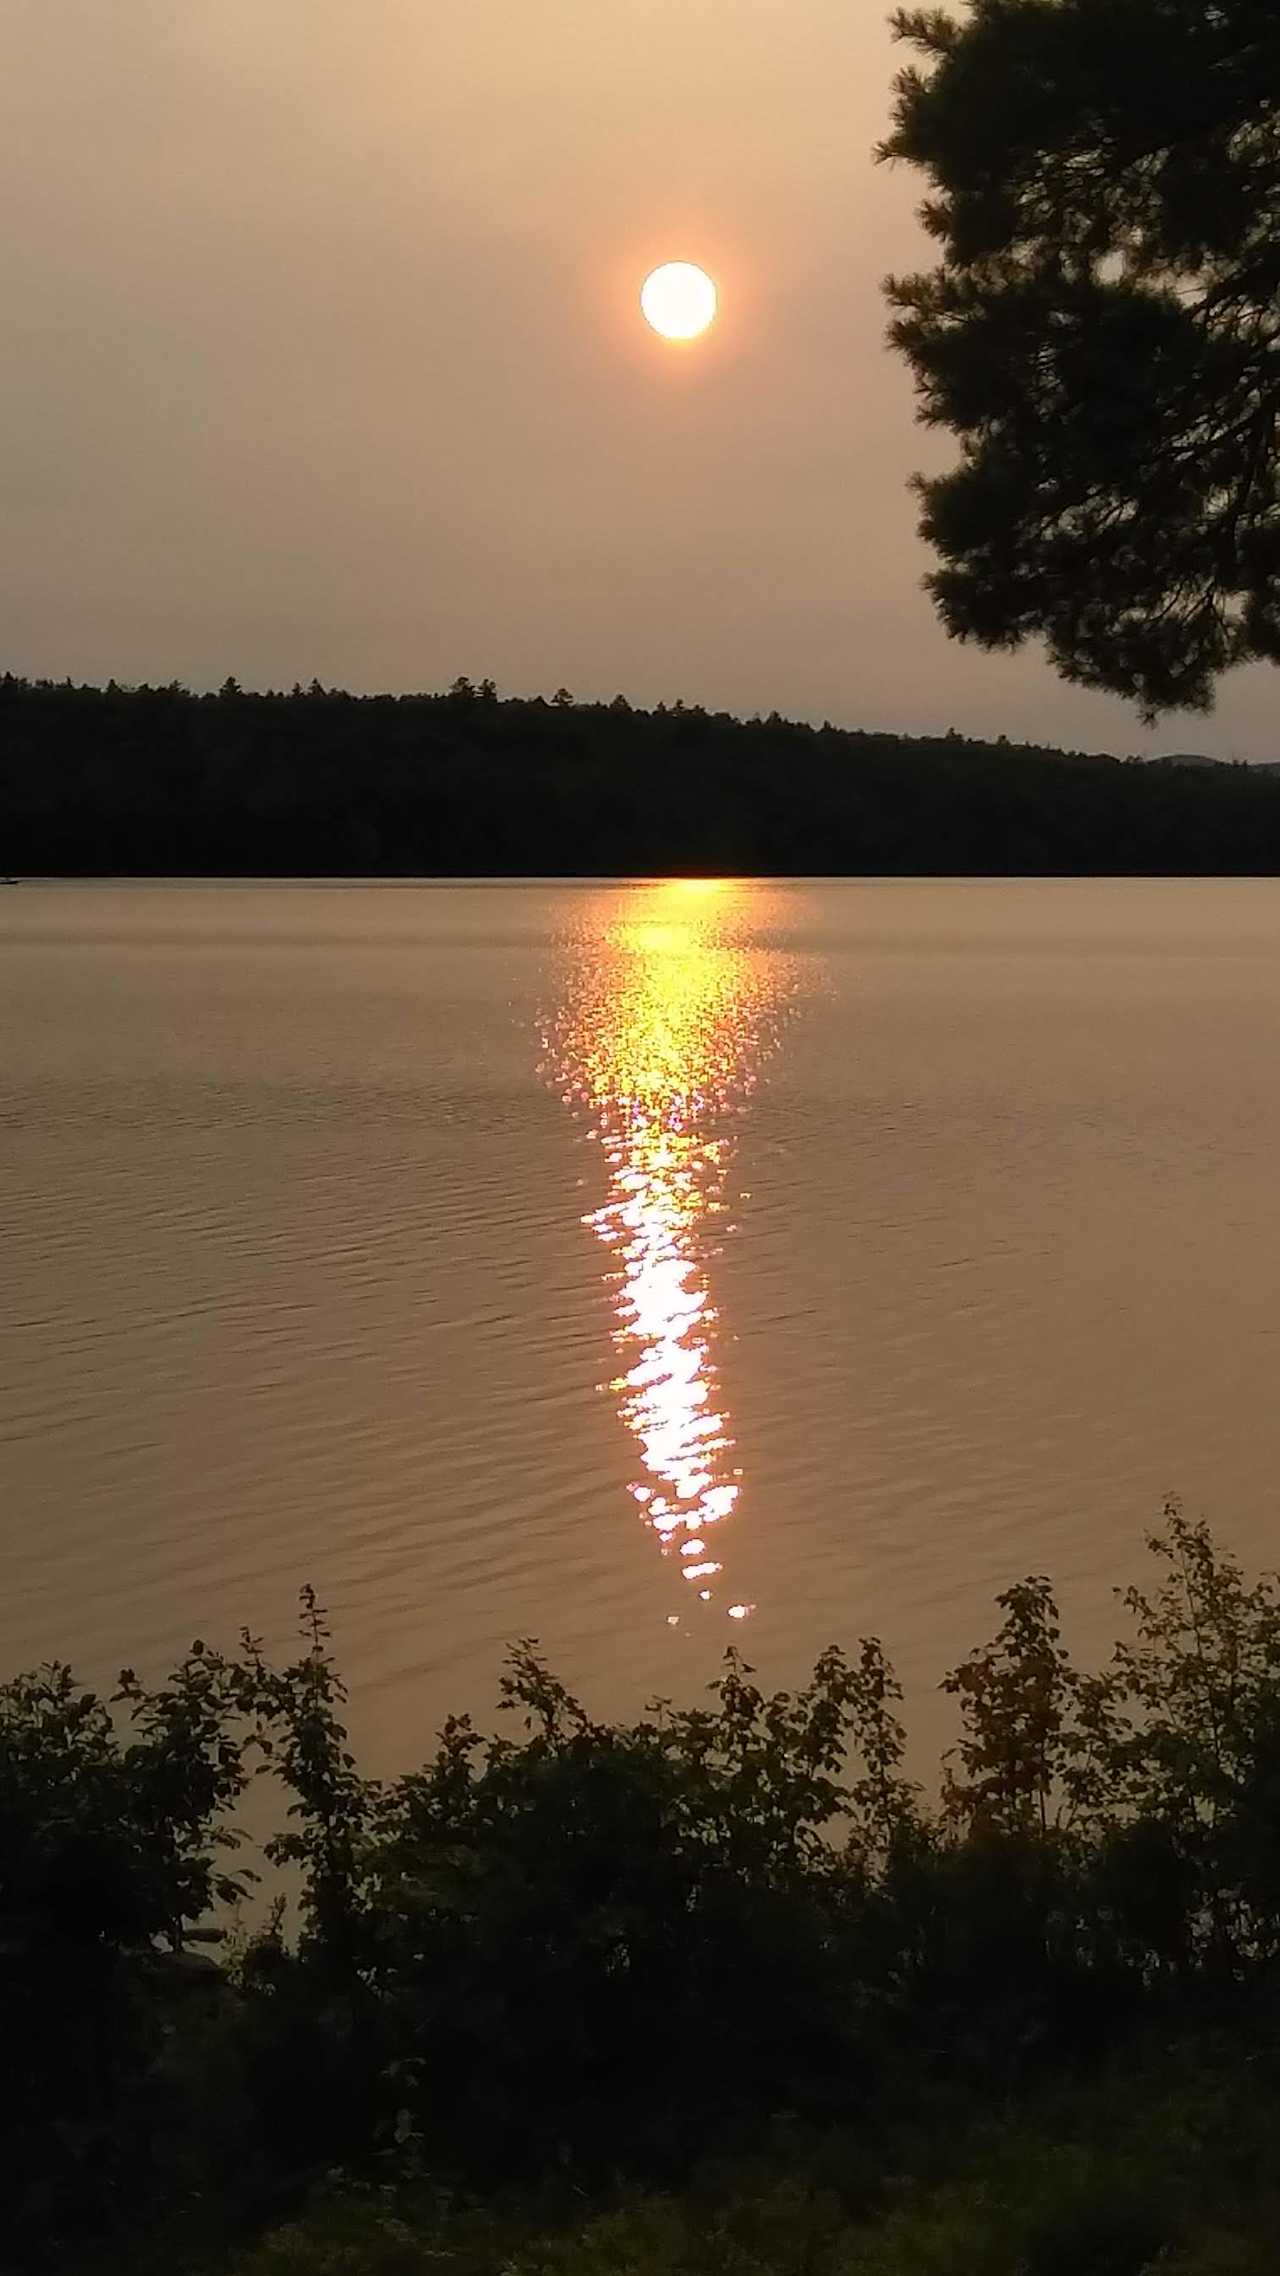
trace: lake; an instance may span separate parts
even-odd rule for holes
[[[795,1680],[821,1645],[876,1629],[899,1666],[930,1747],[949,1729],[936,1681],[989,1627],[993,1591],[1031,1570],[1052,1573],[1084,1654],[1113,1633],[1112,1589],[1142,1573],[1141,1535],[1174,1490],[1253,1565],[1280,1557],[1280,884],[1269,881],[897,881],[780,883],[26,884],[0,893],[4,1305],[0,1328],[0,1668],[60,1655],[100,1681],[126,1660],[153,1674],[196,1633],[228,1642],[245,1622],[279,1646],[308,1579],[329,1607],[368,1765],[408,1768],[449,1708],[487,1710],[504,1640],[532,1634],[595,1708],[626,1712],[655,1692],[690,1698],[736,1641],[770,1682]]]

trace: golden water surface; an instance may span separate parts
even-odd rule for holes
[[[1142,1577],[1141,1534],[1176,1490],[1254,1567],[1280,1561],[1280,1182],[1280,883],[1104,880],[32,884],[0,894],[0,1673],[62,1655],[107,1688],[124,1662],[158,1675],[196,1633],[229,1644],[246,1621],[273,1651],[290,1647],[298,1588],[312,1581],[329,1609],[362,1760],[391,1775],[421,1760],[445,1712],[491,1715],[504,1645],[528,1635],[598,1714],[630,1714],[655,1694],[692,1702],[737,1640],[767,1684],[802,1681],[819,1649],[876,1631],[903,1675],[923,1775],[955,1731],[938,1679],[992,1628],[994,1593],[1030,1571],[1054,1576],[1073,1649],[1105,1657],[1116,1628],[1112,1589]]]
[[[607,1387],[634,1442],[635,1470],[629,1492],[659,1545],[703,1604],[719,1600],[731,1619],[745,1620],[756,1607],[733,1594],[726,1534],[743,1490],[745,1470],[723,1380],[723,1323],[715,1277],[734,1164],[736,1124],[750,1098],[796,985],[794,961],[758,943],[766,896],[762,889],[718,881],[667,881],[634,891],[604,923],[592,909],[570,957],[561,1006],[549,1023],[547,1070],[599,1146],[606,1196],[583,1218],[608,1252],[605,1272],[618,1368]]]

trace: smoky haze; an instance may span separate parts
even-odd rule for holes
[[[1036,654],[992,658],[949,644],[931,617],[907,476],[945,453],[915,426],[909,376],[883,346],[882,274],[928,257],[914,215],[920,183],[872,163],[897,61],[877,0],[437,0],[0,0],[0,458],[3,663],[34,675],[285,685],[313,677],[358,689],[433,687],[465,672],[512,690],[689,701],[916,732],[944,728],[1121,750],[1185,749],[1270,759],[1271,676],[1238,673],[1210,722],[1172,721],[1151,737],[1120,704],[1063,687]],[[723,314],[705,342],[673,351],[644,327],[636,299],[646,269],[667,258],[697,260],[717,278]]]

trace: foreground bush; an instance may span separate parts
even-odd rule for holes
[[[1271,2148],[1280,2114],[1274,2088],[1241,2076],[1227,2055],[1201,2048],[1171,2089],[1159,2070],[1135,2067],[1055,2096],[1031,2119],[981,2120],[949,2145],[923,2136],[881,2142],[887,2161],[869,2202],[856,2139],[844,2131],[776,2139],[749,2163],[700,2169],[678,2193],[620,2192],[609,2205],[562,2211],[554,2225],[432,2205],[408,2191],[331,2198],[275,2232],[234,2266],[234,2276],[962,2276],[1265,2276],[1274,2269],[1278,2212]],[[1226,2126],[1245,2157],[1229,2156],[1216,2129]]]
[[[633,1726],[597,1724],[525,1644],[510,1655],[501,1695],[518,1735],[489,1737],[454,1719],[427,1767],[387,1786],[363,1780],[347,1748],[323,1615],[308,1594],[300,1657],[275,1669],[247,1634],[231,1656],[200,1645],[157,1691],[126,1672],[111,1711],[55,1667],[0,1690],[0,1965],[6,2050],[0,2179],[15,2253],[29,2261],[115,2234],[132,2266],[146,2225],[195,2210],[210,2233],[277,2212],[335,2166],[369,2182],[430,2176],[476,2193],[680,2185],[695,2159],[748,2151],[772,2122],[840,2134],[844,2221],[882,2190],[888,2145],[907,2127],[940,2140],[1012,2095],[1039,2094],[1150,2038],[1225,2029],[1240,2059],[1266,2064],[1280,1934],[1280,1594],[1272,1578],[1255,1584],[1172,1504],[1152,1541],[1158,1585],[1125,1596],[1130,1631],[1101,1673],[1077,1672],[1063,1648],[1050,1584],[1036,1575],[1005,1592],[997,1635],[946,1678],[961,1724],[934,1807],[904,1778],[898,1685],[877,1641],[822,1655],[807,1688],[768,1696],[732,1652],[706,1707],[657,1706]],[[284,1786],[289,1814],[267,1857],[300,1883],[298,1933],[285,1936],[282,1907],[222,1971],[187,1948],[212,1908],[242,1893],[233,1818],[248,1778],[266,1773]],[[1161,2206],[1124,2178],[1024,2225],[1023,2271],[1106,2270],[1174,2249]],[[420,2247],[393,2231],[379,2267]]]

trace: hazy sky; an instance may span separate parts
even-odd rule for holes
[[[914,425],[909,375],[883,347],[882,275],[921,256],[915,176],[872,165],[895,63],[881,0],[0,0],[0,662],[36,675],[288,683],[413,688],[489,673],[505,691],[674,699],[918,732],[946,726],[1118,750],[1188,749],[1280,758],[1271,673],[1237,674],[1210,722],[1175,718],[1149,738],[1126,707],[1064,688],[1036,654],[993,658],[949,643],[931,620],[907,475],[946,452]],[[702,262],[720,283],[723,316],[700,348],[673,352],[644,327],[635,301],[645,271],[668,257]]]

